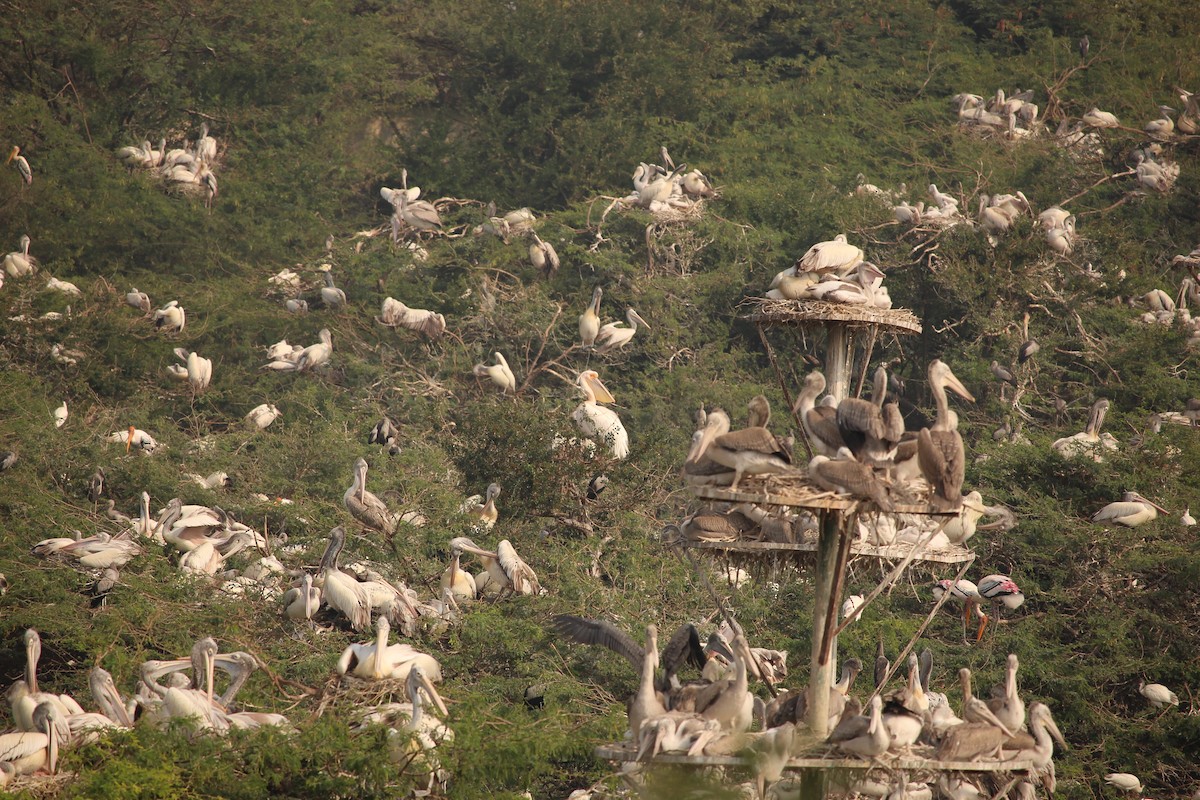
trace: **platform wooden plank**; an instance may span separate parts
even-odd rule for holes
[[[817,543],[782,543],[742,541],[716,542],[686,541],[686,546],[693,549],[734,553],[741,555],[771,555],[797,553],[816,553]],[[850,551],[851,558],[862,556],[873,557],[890,560],[900,560],[906,557],[912,548],[911,544],[899,544],[880,546],[853,542]],[[952,549],[926,550],[914,558],[914,561],[958,564],[974,560],[975,554],[966,548],[956,547]]]
[[[881,767],[917,771],[982,772],[986,773],[1027,771],[1034,767],[1031,760],[969,761],[944,761],[916,756],[898,756],[885,756],[877,760],[837,757],[792,757],[784,769],[847,769],[868,770]],[[714,766],[752,768],[752,760],[744,757],[734,756],[689,756],[685,754],[662,753],[642,762],[704,767]],[[608,761],[627,762],[637,761],[635,750],[626,744],[599,745],[594,751],[597,758]]]
[[[767,325],[819,326],[831,323],[840,323],[853,327],[877,327],[887,332],[907,334],[922,332],[922,324],[912,311],[900,308],[886,309],[870,308],[865,306],[816,300],[774,300],[763,297],[749,298],[740,305],[747,310],[745,317],[755,323]]]
[[[826,510],[848,510],[857,504],[872,509],[876,507],[869,501],[824,490],[808,481],[807,476],[800,474],[790,475],[750,476],[742,479],[737,492],[726,486],[706,485],[693,485],[688,487],[694,496],[704,499],[735,503],[746,503]],[[961,508],[947,511],[936,508],[925,502],[910,503],[893,503],[895,513],[929,516],[953,517],[961,513]]]

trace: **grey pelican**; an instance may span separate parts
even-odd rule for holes
[[[1170,115],[1176,111],[1171,106],[1160,105],[1158,108],[1161,116],[1159,118],[1152,120],[1145,125],[1144,130],[1151,138],[1163,140],[1167,140],[1171,139],[1174,132],[1175,124]]]
[[[323,279],[324,285],[320,290],[320,296],[325,307],[333,310],[337,310],[345,307],[347,300],[345,292],[335,284],[331,269],[327,265],[323,265]]]
[[[637,331],[639,323],[649,331],[650,327],[634,308],[628,308],[626,315],[626,319],[630,327],[626,328],[619,322],[607,323],[601,327],[596,339],[597,352],[603,354],[608,353],[623,347],[630,342]]]
[[[369,629],[371,606],[370,599],[355,578],[341,571],[338,567],[338,559],[344,546],[345,529],[339,526],[331,531],[329,544],[322,558],[318,576],[319,586],[322,590],[325,604],[346,616],[353,628],[359,631]]]
[[[992,693],[993,697],[987,701],[987,706],[1004,726],[1014,732],[1024,727],[1026,716],[1026,707],[1024,702],[1018,694],[1016,677],[1019,666],[1018,656],[1011,653],[1007,656],[1006,669],[1006,676],[1003,684],[994,688]]]
[[[1103,507],[1092,516],[1091,521],[1099,523],[1113,523],[1128,527],[1134,527],[1153,520],[1157,517],[1158,512],[1168,513],[1165,509],[1136,492],[1130,491],[1124,494],[1121,501],[1110,503]]]
[[[1173,706],[1179,706],[1180,702],[1178,696],[1164,685],[1157,683],[1146,683],[1143,679],[1138,686],[1139,693],[1156,709],[1163,709]]]
[[[560,265],[560,259],[552,244],[541,239],[536,232],[530,231],[534,241],[529,247],[529,258],[534,268],[543,273],[546,278],[551,278],[557,271]]]
[[[696,698],[696,709],[706,719],[718,721],[722,730],[734,733],[744,733],[751,725],[753,713],[753,696],[748,690],[748,676],[747,661],[749,656],[747,643],[739,632],[734,638],[732,645],[734,676],[713,683],[699,692]]]
[[[19,250],[8,253],[4,259],[4,270],[9,277],[16,278],[23,277],[36,271],[37,259],[29,254],[32,239],[27,235],[22,235],[19,241]]]
[[[459,603],[469,603],[475,601],[477,594],[477,587],[474,577],[468,572],[462,569],[460,564],[462,549],[456,544],[457,540],[451,540],[451,561],[442,575],[440,581],[440,587],[444,590],[449,590],[454,600]]]
[[[319,608],[322,596],[321,591],[313,585],[313,577],[306,572],[301,580],[300,585],[292,587],[282,597],[283,615],[294,621],[305,620],[311,620]]]
[[[608,446],[614,458],[623,459],[629,455],[629,436],[616,412],[600,404],[614,402],[614,398],[601,381],[596,370],[584,370],[578,374],[577,383],[586,399],[573,411],[572,418],[584,437],[595,437]]]
[[[32,181],[32,172],[28,161],[20,154],[21,150],[20,146],[14,145],[11,150],[6,160],[6,163],[14,163],[23,180],[26,185],[31,185]]]
[[[244,419],[247,426],[253,429],[264,429],[270,425],[282,414],[275,405],[265,403],[257,406],[247,413]]]
[[[950,410],[946,388],[973,403],[974,397],[957,378],[946,363],[935,359],[928,367],[928,379],[937,407],[937,413],[933,427],[923,429],[918,436],[917,459],[922,472],[934,490],[934,499],[947,507],[958,507],[961,501],[961,489],[965,460],[961,436],[957,431],[957,416]]]
[[[368,466],[366,459],[359,457],[354,464],[352,485],[343,494],[343,504],[353,517],[365,526],[390,536],[394,534],[396,526],[396,520],[387,507],[376,495],[365,489]]]
[[[388,297],[383,302],[380,315],[375,318],[377,323],[391,328],[402,327],[418,331],[432,339],[440,337],[446,331],[446,321],[444,315],[428,310],[411,308],[394,298]]]
[[[822,488],[839,493],[846,493],[856,497],[869,498],[882,510],[891,512],[894,508],[886,487],[876,476],[873,468],[856,460],[848,448],[842,447],[838,452],[838,457],[833,459],[823,455],[817,455],[809,462],[808,473],[811,480]]]
[[[31,628],[26,630],[23,638],[26,654],[24,679],[16,681],[7,691],[7,698],[10,702],[14,721],[19,729],[25,731],[34,731],[33,714],[36,706],[42,703],[51,703],[64,718],[73,713],[83,713],[82,707],[71,696],[64,694],[60,695],[39,691],[37,676],[37,667],[41,652],[41,641],[38,632]]]
[[[163,307],[154,312],[155,327],[163,333],[178,333],[184,329],[186,322],[186,313],[182,306],[175,300],[171,300]]]
[[[774,727],[789,721],[807,725],[808,718],[809,690],[807,686],[803,691],[781,694],[767,706],[765,716],[767,728]],[[850,658],[843,662],[838,683],[830,687],[829,696],[829,730],[834,729],[845,712],[849,691],[863,667],[862,662],[856,658]],[[853,714],[861,714],[860,705]]]
[[[857,459],[869,464],[888,462],[894,454],[893,450],[904,432],[904,422],[897,404],[883,405],[887,389],[887,371],[882,365],[874,374],[872,400],[847,397],[837,404],[835,419],[841,440]]]
[[[500,541],[495,551],[489,551],[480,547],[467,537],[457,537],[451,541],[451,547],[478,556],[485,569],[489,579],[487,583],[495,587],[489,591],[494,591],[524,594],[537,594],[541,589],[535,572],[519,556],[510,542],[506,539]],[[483,592],[485,586],[477,587]]]
[[[1058,439],[1052,443],[1052,448],[1066,459],[1081,455],[1087,455],[1097,462],[1102,462],[1101,451],[1106,450],[1114,451],[1118,449],[1117,439],[1108,433],[1101,433],[1101,429],[1110,404],[1109,400],[1101,398],[1093,405],[1084,431]]]
[[[859,248],[848,243],[846,234],[837,234],[833,240],[815,244],[797,261],[796,272],[806,271],[820,274],[835,273],[840,276],[846,276],[864,260],[864,252]]]
[[[831,405],[816,405],[816,400],[826,389],[826,377],[819,371],[813,371],[806,376],[803,387],[796,401],[796,407],[809,442],[815,452],[832,458],[836,456],[839,449],[845,446],[836,422],[836,407]]]
[[[503,394],[515,393],[517,389],[517,380],[502,352],[497,351],[493,353],[496,363],[492,365],[476,364],[473,368],[473,374],[477,377],[486,377],[502,390]]]
[[[453,731],[442,722],[431,716],[426,716],[424,709],[427,700],[444,716],[449,715],[446,707],[430,678],[420,664],[414,664],[404,679],[408,703],[393,703],[380,706],[362,717],[363,724],[379,723],[398,727],[402,731],[412,734],[413,738],[402,742],[398,740],[393,744],[392,759],[408,765],[419,756],[418,750],[423,751],[429,771],[427,788],[432,788],[433,784],[442,774],[438,760],[430,753],[443,741],[454,739]],[[389,732],[396,733],[397,727],[392,727]]]
[[[863,716],[844,718],[830,735],[828,741],[844,751],[871,758],[879,756],[888,750],[891,742],[889,733],[882,719],[883,699],[877,694],[871,697],[869,715]]]
[[[126,304],[141,311],[147,315],[151,314],[152,307],[151,302],[147,294],[134,287],[125,295],[125,300]]]
[[[765,427],[752,427],[730,432],[730,418],[724,410],[716,408],[708,412],[702,434],[692,447],[686,462],[695,463],[705,454],[713,461],[734,470],[734,478],[730,486],[731,491],[736,491],[743,475],[772,474],[794,472],[789,455],[781,446],[777,438]]]
[[[32,729],[28,731],[0,734],[0,761],[11,768],[4,772],[6,783],[8,774],[19,775],[31,774],[45,768],[50,774],[56,773],[60,733],[66,726],[64,715],[49,702],[36,705],[32,715]]]
[[[501,487],[499,483],[490,483],[486,491],[486,497],[475,495],[468,499],[460,509],[466,514],[479,520],[472,526],[477,530],[489,530],[493,528],[498,518],[498,512],[495,501],[501,492]]]
[[[579,318],[579,330],[581,342],[584,347],[593,347],[600,329],[600,323],[599,310],[603,292],[602,288],[597,285],[592,294],[592,298],[586,310]]]
[[[1143,788],[1139,778],[1131,773],[1110,773],[1105,776],[1106,783],[1121,791],[1142,794]]]
[[[1041,702],[1033,702],[1029,709],[1029,733],[1017,733],[1006,742],[1003,749],[1006,758],[1014,760],[1030,760],[1033,764],[1034,770],[1039,772],[1049,768],[1055,740],[1064,749],[1069,748],[1048,707]]]
[[[393,238],[397,239],[397,232],[396,219],[401,220],[411,228],[419,232],[431,231],[440,228],[442,224],[438,211],[432,203],[423,200],[409,199],[409,191],[407,185],[407,170],[402,168],[402,183],[404,190],[393,195],[396,213],[393,217]]]

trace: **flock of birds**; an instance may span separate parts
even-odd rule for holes
[[[213,168],[218,163],[219,151],[217,140],[210,135],[207,123],[203,123],[194,142],[185,141],[182,147],[167,149],[165,137],[161,138],[156,150],[148,139],[139,145],[122,146],[116,150],[116,157],[132,170],[144,170],[158,177],[170,191],[188,195],[204,195],[206,207],[210,208],[218,193],[218,184]]]

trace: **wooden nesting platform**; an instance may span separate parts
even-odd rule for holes
[[[868,770],[882,767],[908,771],[993,773],[1026,771],[1034,768],[1030,760],[982,761],[944,761],[918,756],[887,756],[877,759],[864,759],[849,757],[825,757],[814,755],[805,757],[792,757],[784,769],[837,769]],[[662,753],[642,763],[673,764],[700,767],[728,767],[753,768],[753,759],[740,756],[691,756],[681,753]],[[597,746],[594,752],[597,758],[614,762],[636,762],[636,748],[626,743]]]
[[[884,309],[818,300],[775,300],[767,298],[748,298],[742,305],[750,308],[746,318],[755,323],[769,325],[818,326],[832,322],[841,323],[849,327],[877,327],[886,332],[909,334],[922,332],[920,320],[908,309]]]
[[[690,486],[690,490],[697,498],[734,503],[752,503],[765,506],[780,506],[804,508],[818,511],[825,510],[848,510],[859,504],[871,509],[876,508],[870,501],[822,489],[809,481],[806,474],[798,472],[794,474],[744,476],[736,492],[725,486],[706,485]],[[895,513],[947,517],[957,516],[961,510],[945,511],[936,509],[919,496],[911,503],[893,502]]]
[[[693,549],[717,552],[740,557],[778,558],[785,559],[791,557],[798,561],[818,551],[817,543],[778,543],[743,541],[719,542],[685,541],[686,546]],[[881,546],[857,542],[851,542],[849,552],[850,560],[862,556],[898,561],[907,557],[913,548],[913,544],[905,543]],[[913,558],[913,562],[932,562],[948,564],[959,564],[975,560],[975,554],[962,546],[952,546],[951,548],[934,550],[925,549]]]

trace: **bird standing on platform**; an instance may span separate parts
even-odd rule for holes
[[[736,491],[743,475],[779,474],[797,471],[790,462],[790,457],[773,434],[765,427],[750,427],[730,432],[730,418],[724,410],[717,408],[708,412],[702,433],[689,452],[687,462],[695,463],[705,454],[713,461],[734,470],[734,478],[730,486],[730,491]]]

